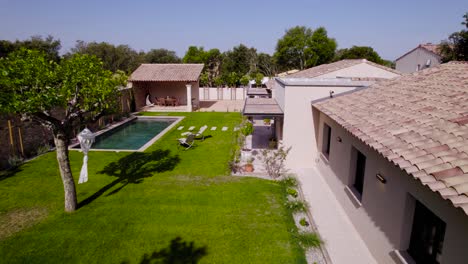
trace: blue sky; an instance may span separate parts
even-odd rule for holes
[[[329,36],[335,38],[340,48],[346,48],[355,45],[364,45],[373,47],[383,58],[393,60],[421,43],[431,42],[435,43],[447,38],[450,33],[461,30],[462,15],[468,11],[468,0],[457,0],[433,1],[405,0],[381,1],[373,0],[335,1],[272,0],[268,1],[240,0],[236,1],[188,0],[144,0],[125,1],[117,0],[74,0],[0,0],[0,39],[14,40],[27,38],[33,35],[52,35],[62,41],[62,53],[74,46],[76,40],[93,41],[104,41],[116,44],[127,44],[137,50],[148,50],[152,48],[164,48],[176,51],[179,56],[183,56],[189,45],[203,46],[207,49],[216,48],[225,51],[241,43],[255,47],[259,51],[273,54],[277,40],[284,34],[286,29],[298,25],[303,25],[313,28],[324,26],[328,31]]]

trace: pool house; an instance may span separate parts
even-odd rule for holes
[[[204,66],[203,64],[141,64],[131,75],[129,79],[130,86],[133,88],[136,106],[136,110],[157,111],[176,111],[191,112],[199,106],[199,78]]]

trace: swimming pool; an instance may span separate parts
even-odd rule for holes
[[[94,143],[91,149],[96,150],[125,150],[142,151],[151,145],[171,128],[183,118],[161,117],[138,117],[121,125],[104,132],[104,133],[97,135]],[[79,144],[72,148],[80,148]]]

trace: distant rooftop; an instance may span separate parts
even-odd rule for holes
[[[421,44],[407,52],[401,56],[396,59],[395,61],[399,60],[409,54],[415,50],[419,48],[422,48],[426,50],[439,56],[441,56],[439,49],[438,49],[440,45],[438,44],[427,43],[425,44]]]
[[[277,81],[284,85],[289,86],[341,86],[345,87],[349,86],[356,87],[365,87],[373,84],[376,80],[366,80],[362,81],[358,79],[357,81],[352,78],[321,78],[323,79],[317,78],[276,78]]]
[[[329,73],[350,67],[360,64],[365,63],[373,66],[379,68],[398,74],[401,74],[401,72],[395,70],[385,66],[369,61],[365,59],[347,59],[327,64],[323,64],[318,66],[303,70],[293,74],[287,75],[287,78],[312,78]]]

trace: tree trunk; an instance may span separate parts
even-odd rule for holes
[[[66,133],[60,131],[55,133],[54,134],[54,140],[56,148],[56,152],[60,173],[64,187],[65,201],[65,212],[71,212],[77,210],[77,199],[75,185],[71,171],[68,152],[68,138]]]

